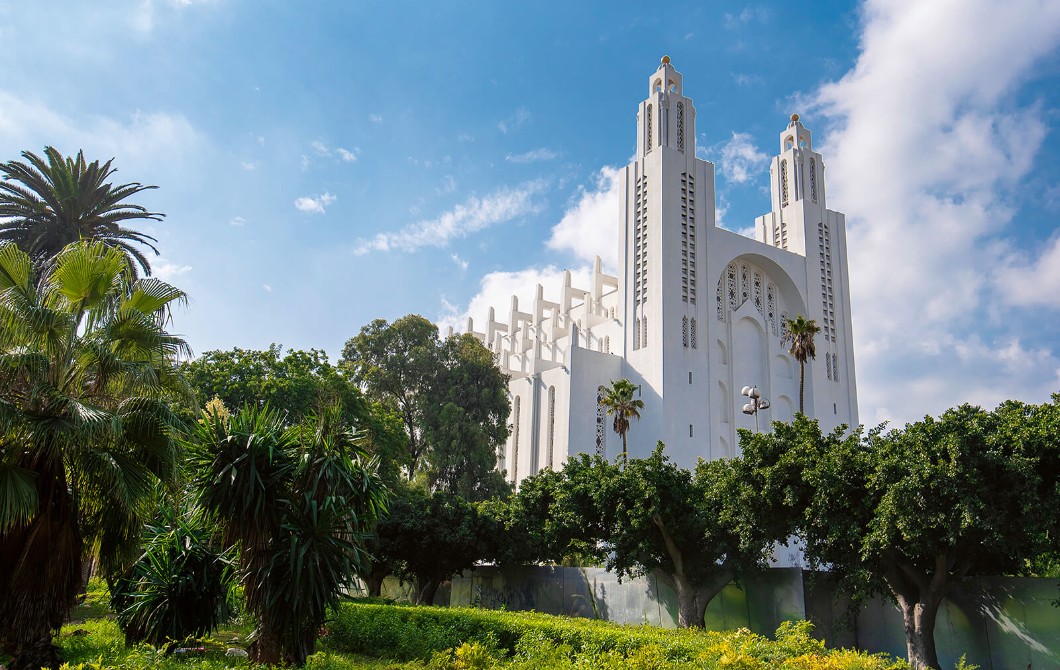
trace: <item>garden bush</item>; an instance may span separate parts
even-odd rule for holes
[[[627,626],[586,619],[575,619],[532,613],[456,608],[413,607],[352,602],[341,605],[330,622],[326,645],[329,650],[409,661],[409,666],[428,670],[506,668],[513,670],[559,670],[569,668],[623,668],[661,670],[688,668],[747,670],[897,670],[908,666],[887,656],[825,649],[823,642],[810,637],[811,623],[790,621],[781,625],[774,640],[743,630],[724,633],[697,630],[669,630],[648,626]]]

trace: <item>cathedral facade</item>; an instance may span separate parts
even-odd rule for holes
[[[555,294],[538,285],[531,305],[520,305],[515,297],[502,321],[492,309],[480,331],[469,321],[468,328],[493,351],[502,370],[511,376],[512,430],[498,463],[514,483],[545,468],[559,469],[570,455],[591,451],[612,459],[621,453],[621,441],[599,403],[603,387],[621,378],[632,380],[645,407],[627,434],[630,457],[646,457],[661,439],[670,459],[689,469],[701,458],[709,460],[739,455],[737,428],[768,430],[771,421],[789,421],[799,409],[799,367],[784,341],[784,320],[799,315],[814,319],[821,330],[815,338],[817,356],[805,366],[805,414],[818,419],[823,429],[858,424],[844,214],[826,208],[825,162],[813,148],[811,134],[794,115],[779,136],[779,150],[770,167],[772,210],[755,220],[755,240],[716,226],[714,165],[696,157],[696,109],[683,91],[682,75],[665,58],[649,79],[648,97],[638,105],[636,158],[624,169],[620,209],[614,213],[621,265],[618,276],[605,275],[597,258],[589,286],[573,286],[568,272]],[[740,390],[753,386],[771,405],[754,416],[741,411],[749,400]]]

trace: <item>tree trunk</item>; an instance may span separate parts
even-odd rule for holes
[[[734,577],[733,572],[722,566],[719,573],[715,574],[707,583],[694,585],[682,576],[671,575],[678,598],[678,626],[682,628],[704,627],[705,610],[709,604]]]
[[[265,665],[273,665],[277,666],[283,664],[282,643],[280,633],[262,624],[254,641],[249,648],[249,659],[253,662]]]
[[[621,433],[623,448],[623,461],[622,465],[625,466],[628,461],[627,439],[625,431]]]
[[[911,601],[904,598],[899,598],[899,605],[902,609],[904,630],[907,643],[907,656],[910,664],[914,670],[939,669],[940,665],[938,660],[934,637],[934,631],[939,602],[927,602]]]
[[[368,596],[374,598],[381,598],[381,589],[385,576],[377,576],[375,572],[374,572],[362,577],[365,584]]]
[[[419,591],[417,600],[417,604],[424,605],[434,605],[435,597],[441,582],[435,579],[431,579],[419,584]]]
[[[57,647],[53,646],[50,635],[45,638],[27,646],[16,649],[12,655],[12,659],[7,666],[8,670],[40,670],[44,668],[59,668],[61,664]]]
[[[804,397],[805,375],[805,362],[800,361],[800,374],[799,397],[799,413],[805,415],[804,406]]]

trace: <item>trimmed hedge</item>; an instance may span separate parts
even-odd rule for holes
[[[781,668],[792,670],[896,670],[907,667],[906,663],[883,655],[871,655],[845,650],[829,650],[809,635],[812,626],[807,622],[788,622],[781,625],[775,641],[743,629],[725,633],[696,630],[670,630],[649,626],[625,626],[606,622],[523,612],[510,612],[474,609],[371,604],[354,602],[341,605],[330,622],[325,645],[330,650],[417,662],[409,666],[443,670],[447,668],[484,669],[497,667],[541,670],[569,668],[649,668],[656,670],[683,668],[762,670]]]

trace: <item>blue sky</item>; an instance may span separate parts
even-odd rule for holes
[[[699,154],[715,163],[722,225],[742,231],[768,209],[767,166],[790,112],[800,111],[829,167],[829,206],[847,213],[861,420],[909,420],[966,401],[991,405],[1009,396],[1039,402],[1060,387],[1060,243],[1056,225],[1060,186],[1060,7],[1054,0],[904,0],[853,2],[364,3],[261,0],[114,0],[104,3],[0,0],[0,39],[7,57],[0,78],[0,160],[53,144],[65,152],[115,159],[119,179],[160,185],[140,201],[168,217],[148,230],[160,238],[159,274],[188,291],[193,303],[174,323],[198,352],[235,346],[321,348],[337,357],[343,343],[369,321],[417,312],[444,324],[458,324],[540,281],[548,284],[564,267],[582,273],[595,252],[613,264],[613,172],[634,153],[634,113],[661,55],[669,53],[696,105]]]

